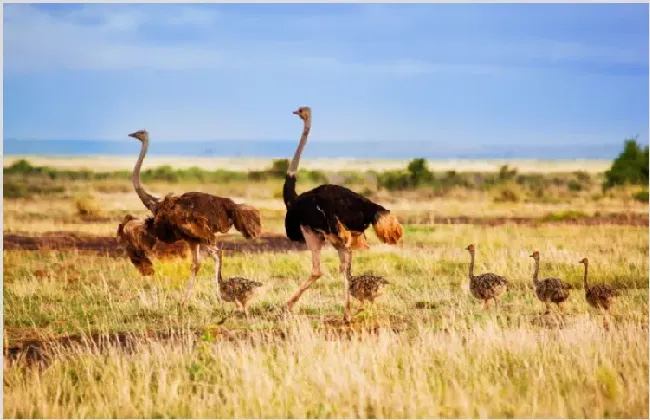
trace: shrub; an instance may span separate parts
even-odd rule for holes
[[[498,196],[494,198],[494,202],[500,203],[507,202],[518,202],[520,199],[519,195],[514,189],[510,188],[504,188],[499,191],[499,192]]]
[[[80,196],[75,201],[75,206],[77,210],[77,214],[82,217],[96,217],[101,216],[102,210],[99,204],[93,196]]]
[[[407,168],[410,175],[411,183],[412,186],[417,187],[424,184],[432,181],[434,177],[432,172],[428,169],[428,165],[425,159],[422,158],[412,159]]]
[[[517,174],[517,169],[515,168],[510,169],[508,165],[504,165],[500,167],[499,172],[499,180],[502,181],[507,181],[514,178]]]
[[[649,199],[649,194],[648,190],[643,190],[645,191],[640,191],[634,194],[633,193],[633,198],[639,202],[648,203]]]
[[[9,183],[5,182],[3,186],[3,198],[25,198],[29,196],[27,188],[24,184],[14,183]]]
[[[289,159],[276,159],[272,161],[272,165],[269,171],[274,177],[284,178],[286,174],[290,164]]]
[[[647,145],[643,150],[635,139],[629,139],[625,141],[624,149],[621,153],[614,161],[610,169],[605,172],[605,181],[602,188],[606,190],[615,186],[628,184],[639,185],[648,185],[649,163],[649,150]]]
[[[573,181],[573,180],[569,182],[568,187],[570,191],[575,192],[579,192],[583,190],[584,189],[582,184],[576,181]]]

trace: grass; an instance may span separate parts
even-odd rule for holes
[[[112,333],[122,331],[140,334],[133,347],[110,346],[102,351],[88,342],[72,349],[55,346],[47,351],[53,361],[45,367],[17,362],[5,363],[4,410],[5,417],[545,417],[646,417],[648,404],[648,245],[646,228],[611,226],[512,226],[487,227],[452,225],[439,227],[407,225],[406,242],[400,247],[376,246],[354,257],[354,272],[379,272],[392,282],[387,295],[358,319],[357,325],[380,325],[379,331],[373,334],[357,329],[349,338],[329,339],[320,332],[324,318],[341,316],[342,285],[334,249],[325,250],[325,275],[302,298],[292,319],[276,319],[267,310],[279,306],[309,272],[309,253],[226,254],[224,273],[258,279],[271,287],[252,305],[250,319],[232,318],[219,328],[215,324],[233,308],[218,299],[213,283],[213,263],[204,262],[186,314],[176,310],[189,272],[189,259],[155,261],[157,273],[153,278],[141,278],[128,261],[75,252],[4,252],[4,344],[71,334]],[[532,261],[528,256],[534,247],[542,253],[542,276],[557,276],[577,286],[565,309],[564,328],[548,326],[530,287]],[[466,291],[467,252],[462,249],[471,241],[477,244],[477,270],[506,274],[514,284],[497,311],[486,311]],[[580,290],[581,266],[576,262],[587,254],[592,262],[592,279],[627,288],[613,309],[614,328],[604,332],[599,315],[590,311]],[[254,341],[217,341],[208,331],[256,333]],[[149,331],[173,331],[172,337],[158,340],[141,335]],[[415,309],[415,302],[430,302],[429,309]],[[285,338],[276,337],[276,330],[286,331]]]
[[[268,288],[251,304],[249,320],[235,316],[217,325],[235,306],[219,300],[213,281],[214,263],[204,260],[186,312],[177,309],[190,272],[190,258],[154,259],[155,277],[142,278],[128,260],[77,251],[3,251],[3,337],[5,347],[19,346],[31,340],[42,343],[45,363],[30,363],[24,353],[16,359],[5,356],[3,410],[4,417],[127,417],[315,418],[494,417],[648,418],[648,226],[566,224],[605,215],[648,215],[648,204],[632,199],[632,190],[601,192],[597,184],[586,190],[562,186],[536,201],[527,200],[516,183],[491,191],[454,187],[441,196],[429,189],[398,192],[374,191],[374,199],[396,212],[406,224],[403,244],[393,247],[380,244],[369,229],[368,239],[373,249],[353,254],[353,273],[371,272],[385,276],[392,283],[377,304],[359,315],[347,329],[329,321],[341,318],[343,289],[335,250],[326,247],[323,259],[325,275],[299,300],[292,317],[279,318],[273,313],[308,275],[311,265],[309,252],[225,253],[224,276],[240,275],[263,282]],[[53,230],[112,236],[125,213],[147,214],[126,179],[76,179],[65,183],[63,192],[31,189],[29,197],[3,199],[4,233],[20,231],[37,236]],[[195,190],[232,197],[261,209],[265,233],[284,234],[284,208],[280,197],[281,179],[255,183],[235,180],[227,184],[146,182],[154,194]],[[477,244],[476,272],[493,272],[508,276],[512,284],[497,310],[484,311],[467,289],[468,243]],[[575,286],[563,315],[541,316],[542,306],[532,292],[532,250],[541,252],[541,277],[559,277]],[[612,284],[624,291],[612,309],[612,329],[604,330],[602,316],[589,308],[583,296],[581,257],[589,256],[591,281]],[[458,215],[477,218],[528,217],[539,223],[495,225],[431,224]],[[124,343],[109,342],[107,336],[122,333],[130,339]],[[77,336],[80,341],[69,345],[57,338]],[[302,192],[316,185],[305,179],[298,187]],[[90,210],[103,218],[79,217]],[[587,175],[576,173],[565,178],[582,179]]]

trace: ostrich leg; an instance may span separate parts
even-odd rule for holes
[[[349,249],[341,248],[338,250],[339,258],[341,262],[341,266],[344,267],[343,273],[344,281],[344,291],[345,295],[344,302],[344,320],[347,324],[351,319],[350,308],[351,304],[350,299],[350,278],[351,252]]]
[[[219,272],[222,264],[222,260],[220,257],[218,252],[219,250],[217,245],[208,245],[206,249],[208,253],[213,259],[215,263],[215,267],[214,282],[219,298],[221,298],[219,288]]]
[[[191,250],[192,260],[191,269],[191,273],[189,281],[185,291],[183,299],[181,303],[181,307],[185,307],[187,299],[188,299],[190,292],[193,287],[198,272],[200,267],[200,258],[199,249],[200,245],[196,244],[190,244]]]
[[[312,272],[310,278],[301,285],[298,289],[287,301],[285,305],[286,309],[290,311],[295,303],[299,300],[302,294],[317,280],[322,276],[321,267],[320,268],[321,261],[320,254],[323,243],[323,240],[317,235],[310,230],[306,229],[301,226],[301,229],[305,238],[306,244],[312,255]]]

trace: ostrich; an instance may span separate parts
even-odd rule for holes
[[[352,277],[350,264],[347,268],[346,273],[348,279],[351,296],[357,300],[361,305],[356,315],[363,311],[365,301],[368,301],[372,304],[374,304],[375,299],[382,295],[386,286],[390,284],[384,277],[367,274]]]
[[[560,312],[562,310],[561,304],[569,298],[569,292],[573,287],[570,285],[557,278],[547,278],[541,281],[538,279],[539,267],[539,251],[535,251],[529,256],[535,260],[535,270],[533,276],[533,280],[537,297],[546,305],[546,314],[550,313],[550,302],[556,303]]]
[[[397,219],[389,210],[342,186],[325,184],[297,196],[295,188],[299,160],[311,128],[311,108],[301,107],[292,113],[303,119],[303,132],[293,159],[288,168],[283,189],[283,198],[287,210],[285,218],[285,228],[287,236],[293,241],[306,243],[312,255],[312,269],[310,278],[303,283],[285,303],[285,309],[290,311],[301,296],[316,280],[322,276],[320,253],[325,241],[330,242],[338,252],[340,261],[339,271],[343,273],[345,290],[344,321],[350,322],[350,284],[346,273],[351,261],[351,250],[356,249],[369,249],[364,232],[372,223],[376,234],[383,243],[397,244],[403,236],[403,228]]]
[[[475,297],[484,301],[484,309],[487,309],[489,299],[493,299],[496,307],[498,307],[498,303],[497,298],[504,294],[507,290],[508,286],[508,280],[506,277],[497,275],[493,273],[486,273],[474,276],[473,272],[474,266],[475,248],[474,244],[469,244],[466,249],[470,254],[469,274],[470,284],[470,291]]]
[[[124,247],[132,263],[143,276],[149,276],[154,274],[153,264],[146,254],[146,251],[151,251],[157,242],[156,238],[147,228],[144,220],[136,218],[130,214],[127,214],[119,225],[117,232],[117,240],[120,245]]]
[[[620,296],[619,291],[608,285],[602,283],[589,286],[587,276],[588,278],[588,269],[589,261],[585,256],[579,263],[584,264],[585,269],[584,272],[584,282],[585,298],[589,305],[596,309],[604,309],[609,315],[612,301],[616,296]],[[604,324],[605,328],[610,327],[606,319],[604,319]]]
[[[227,233],[233,225],[245,238],[257,238],[261,232],[261,223],[259,211],[249,205],[237,204],[231,199],[219,197],[201,192],[189,192],[179,195],[169,194],[162,199],[157,198],[146,192],[140,184],[140,170],[148,148],[149,136],[147,130],[141,130],[128,135],[142,142],[141,150],[132,175],[133,186],[141,201],[153,214],[144,221],[145,229],[158,240],[170,244],[181,240],[186,242],[190,247],[192,259],[191,274],[180,306],[184,306],[195,281],[200,265],[200,250],[204,250],[216,261],[214,285],[218,286],[217,271],[220,260],[216,238],[217,233]]]
[[[222,249],[218,249],[217,251],[219,258],[217,262],[217,278],[220,296],[225,302],[234,302],[241,311],[247,316],[248,314],[247,308],[250,301],[255,295],[263,284],[259,282],[250,280],[242,277],[232,277],[226,280],[223,279],[221,271],[222,267]]]

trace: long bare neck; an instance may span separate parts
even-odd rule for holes
[[[469,276],[470,280],[474,277],[473,273],[474,265],[474,252],[470,252],[470,257],[469,272]]]
[[[140,182],[140,172],[143,161],[148,149],[148,139],[145,139],[142,143],[142,147],[137,161],[133,170],[132,177],[132,181],[134,188],[140,199],[147,209],[155,213],[158,204],[158,200],[143,189]]]
[[[293,158],[289,166],[287,171],[287,175],[291,176],[295,176],[298,169],[300,158],[305,145],[306,145],[311,126],[311,117],[309,117],[304,120],[304,124],[302,133],[299,144],[297,148]]]
[[[535,259],[535,267],[533,275],[533,279],[534,283],[538,283],[539,265],[539,259]]]
[[[588,283],[588,263],[585,263],[584,266],[585,266],[584,273],[584,287],[585,291],[589,288]]]
[[[283,187],[283,199],[287,208],[294,202],[297,197],[295,186],[296,182],[296,173],[298,169],[300,158],[305,145],[306,145],[311,126],[311,116],[310,118],[305,119],[302,133],[299,144],[296,150],[293,158],[288,168],[284,186]]]

